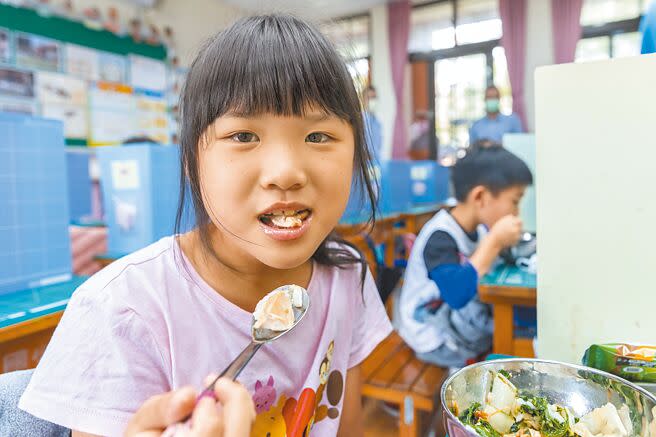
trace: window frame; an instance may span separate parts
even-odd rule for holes
[[[356,57],[345,59],[344,58],[345,62],[351,62],[356,61],[362,59],[367,59],[371,64],[371,51],[373,39],[371,21],[371,11],[365,11],[365,12],[349,15],[344,16],[336,17],[332,19],[322,22],[322,24],[336,23],[347,21],[358,20],[358,19],[367,18],[368,22],[367,36],[369,51],[369,55],[362,57]]]
[[[626,33],[631,33],[639,31],[639,28],[642,17],[641,15],[635,18],[606,23],[598,26],[583,26],[581,40],[600,37],[609,37],[609,59],[614,58],[614,38],[618,35]]]
[[[493,57],[492,52],[494,48],[501,45],[501,38],[476,43],[464,44],[458,44],[456,33],[454,31],[454,47],[445,49],[441,49],[422,52],[412,52],[408,54],[408,62],[426,62],[428,67],[427,81],[428,79],[427,89],[429,93],[429,105],[428,109],[429,117],[429,125],[432,133],[429,137],[429,147],[430,151],[429,155],[431,160],[436,160],[439,155],[437,139],[436,125],[435,62],[439,60],[471,55],[476,54],[485,54],[487,67],[486,76],[486,83],[489,86],[494,84],[494,78]],[[413,10],[431,6],[442,3],[451,3],[453,12],[452,21],[452,25],[455,30],[458,20],[458,2],[462,0],[431,0],[419,3],[412,4]]]

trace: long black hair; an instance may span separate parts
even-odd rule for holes
[[[361,205],[369,211],[369,226],[375,222],[375,184],[370,175],[371,155],[365,141],[361,103],[345,64],[330,42],[312,25],[293,16],[274,14],[255,16],[241,19],[209,40],[200,51],[190,67],[182,92],[180,105],[182,118],[181,135],[180,198],[176,219],[176,233],[180,232],[186,205],[186,196],[191,196],[197,227],[204,249],[216,258],[209,236],[210,219],[202,199],[198,168],[198,151],[200,138],[217,118],[229,112],[250,115],[269,113],[285,116],[303,116],[308,108],[319,109],[338,117],[352,125],[355,144],[353,186],[368,205]],[[364,256],[358,256],[343,246],[345,242],[332,232],[321,244],[312,257],[319,264],[342,267],[353,264],[365,265]],[[367,269],[362,268],[362,279]]]

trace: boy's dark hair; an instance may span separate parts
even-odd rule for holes
[[[365,141],[361,105],[352,80],[344,62],[330,42],[314,27],[304,21],[289,15],[272,14],[243,18],[210,39],[200,51],[190,68],[181,95],[181,154],[180,199],[176,221],[176,233],[180,232],[185,212],[185,196],[191,196],[197,227],[206,253],[216,257],[209,238],[210,219],[203,203],[198,170],[198,155],[199,141],[210,125],[219,117],[229,112],[234,112],[245,116],[269,113],[286,116],[303,116],[308,109],[317,109],[333,114],[351,125],[354,133],[354,184],[367,200],[367,209],[370,213],[370,225],[374,222],[375,188],[368,170],[372,159]],[[364,264],[364,257],[358,257],[353,252],[330,242],[345,243],[335,235],[330,235],[319,247],[312,257],[318,263],[333,266]],[[362,268],[363,279],[366,271]]]
[[[503,147],[496,145],[487,147],[471,149],[464,157],[457,161],[452,170],[452,179],[455,197],[460,202],[464,202],[471,190],[477,186],[483,186],[495,194],[513,186],[525,186],[533,184],[533,177],[530,170],[524,161]]]

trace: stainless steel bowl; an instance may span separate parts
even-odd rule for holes
[[[532,395],[544,396],[552,403],[556,403],[568,407],[579,417],[611,401],[618,409],[627,404],[634,427],[634,435],[645,437],[656,437],[656,420],[654,416],[656,404],[656,396],[639,387],[616,376],[590,368],[552,361],[532,359],[505,359],[503,360],[482,362],[462,369],[446,380],[441,391],[441,402],[445,424],[449,437],[472,437],[477,435],[466,428],[457,418],[452,409],[462,412],[473,402],[484,402],[484,398],[491,384],[493,372],[504,370],[510,373],[510,380],[519,390]]]

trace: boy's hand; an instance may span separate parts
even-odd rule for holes
[[[507,215],[498,220],[492,227],[489,235],[501,249],[513,246],[518,243],[521,237],[523,228],[523,223],[519,217],[512,215]]]

